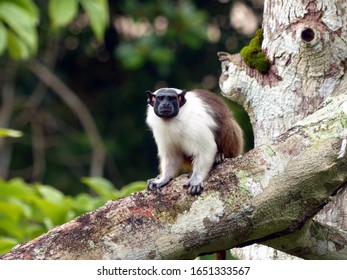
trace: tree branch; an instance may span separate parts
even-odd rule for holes
[[[301,229],[310,218],[328,203],[329,198],[345,187],[347,180],[347,157],[338,158],[343,136],[341,132],[347,128],[347,96],[341,95],[330,99],[323,107],[311,116],[301,121],[293,128],[267,144],[259,146],[243,156],[226,161],[214,169],[206,181],[206,190],[201,196],[191,197],[184,192],[182,186],[187,179],[186,175],[178,177],[168,186],[156,192],[141,191],[125,198],[109,202],[102,207],[54,229],[32,241],[17,247],[1,259],[189,259],[205,253],[257,242],[269,242]],[[323,258],[337,257],[347,258],[346,246],[328,246]],[[292,252],[298,256],[306,257],[302,252]],[[341,232],[341,239],[345,236],[346,232]],[[319,243],[315,252],[319,252]]]

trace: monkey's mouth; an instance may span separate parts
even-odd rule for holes
[[[169,109],[163,109],[159,111],[160,114],[167,115],[165,114],[169,115],[173,113],[173,111]]]
[[[159,110],[157,115],[162,118],[171,118],[176,116],[177,115],[173,110],[167,109],[161,109],[163,110]]]

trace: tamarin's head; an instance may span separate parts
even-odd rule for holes
[[[172,118],[178,115],[180,107],[181,107],[186,103],[185,95],[187,91],[183,90],[180,90],[172,88],[162,88],[157,90],[153,93],[149,91],[147,91],[148,96],[147,103],[152,106],[156,115],[161,118],[167,119]]]

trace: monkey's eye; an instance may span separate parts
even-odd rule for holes
[[[158,96],[157,98],[156,96],[156,100],[161,101],[163,100],[163,97],[162,96]]]

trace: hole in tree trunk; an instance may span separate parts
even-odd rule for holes
[[[305,41],[307,42],[311,42],[314,38],[315,37],[315,33],[314,33],[313,29],[309,28],[307,28],[303,30],[301,34],[301,38]]]

